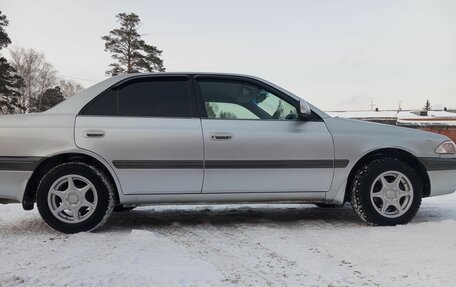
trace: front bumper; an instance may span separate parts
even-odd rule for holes
[[[429,176],[430,180],[431,190],[430,196],[435,196],[447,194],[452,193],[456,191],[456,170],[441,170],[439,171],[428,171]]]
[[[447,194],[452,193],[456,191],[456,158],[450,158],[439,157],[435,158],[420,158],[420,160],[423,164],[428,172],[430,180],[431,190],[430,196],[435,196]]]

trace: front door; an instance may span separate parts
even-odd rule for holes
[[[92,151],[104,158],[114,169],[119,179],[124,194],[200,193],[202,188],[203,174],[203,147],[201,122],[195,111],[193,90],[190,79],[186,77],[162,77],[152,76],[133,79],[126,82],[105,92],[88,105],[76,119],[75,138],[78,147]]]
[[[196,85],[199,95],[207,114],[207,118],[202,119],[205,151],[205,169],[203,193],[260,192],[324,192],[329,190],[334,172],[334,150],[331,136],[323,121],[316,116],[307,120],[298,120],[297,101],[278,91],[261,83],[239,78],[224,78],[196,77]]]

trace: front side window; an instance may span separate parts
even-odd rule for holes
[[[192,109],[191,96],[188,90],[188,79],[166,79],[140,78],[131,80],[102,94],[91,103],[83,112],[84,115],[97,115],[102,116],[109,115],[113,115],[133,117],[192,117]]]
[[[205,105],[208,116],[208,118],[225,119],[259,119],[259,117],[254,114],[250,111],[244,107],[238,104],[222,102],[206,102]]]
[[[204,102],[208,118],[213,119],[256,119],[279,120],[298,120],[298,113],[296,107],[292,104],[276,95],[262,88],[252,84],[240,81],[222,80],[199,80],[198,83]]]

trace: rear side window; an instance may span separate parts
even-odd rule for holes
[[[187,81],[179,80],[156,81],[146,80],[139,80],[128,84],[120,89],[118,98],[119,104],[119,115],[124,116],[146,116],[169,117],[189,117],[192,115],[190,98]]]
[[[86,115],[99,116],[113,116],[117,115],[116,105],[117,107],[116,99],[116,95],[117,91],[113,89],[105,92],[99,96],[92,102],[83,110],[82,114]]]
[[[150,78],[142,78],[129,81],[101,95],[86,108],[83,113],[85,115],[113,115],[135,117],[192,117],[192,106],[191,95],[189,91],[188,78],[182,78],[156,79]]]

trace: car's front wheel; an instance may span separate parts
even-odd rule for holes
[[[420,206],[422,197],[423,187],[422,183],[416,172],[406,163],[394,158],[384,158],[375,160],[361,167],[356,174],[353,181],[351,193],[351,200],[353,208],[360,218],[366,222],[375,225],[380,225],[391,226],[399,224],[406,224],[415,216]]]
[[[113,187],[110,181],[102,171],[91,165],[80,162],[71,162],[58,165],[49,171],[42,179],[39,185],[37,195],[37,206],[40,213],[45,222],[52,228],[58,231],[68,233],[74,233],[94,230],[102,226],[109,217],[113,210],[115,204]]]

